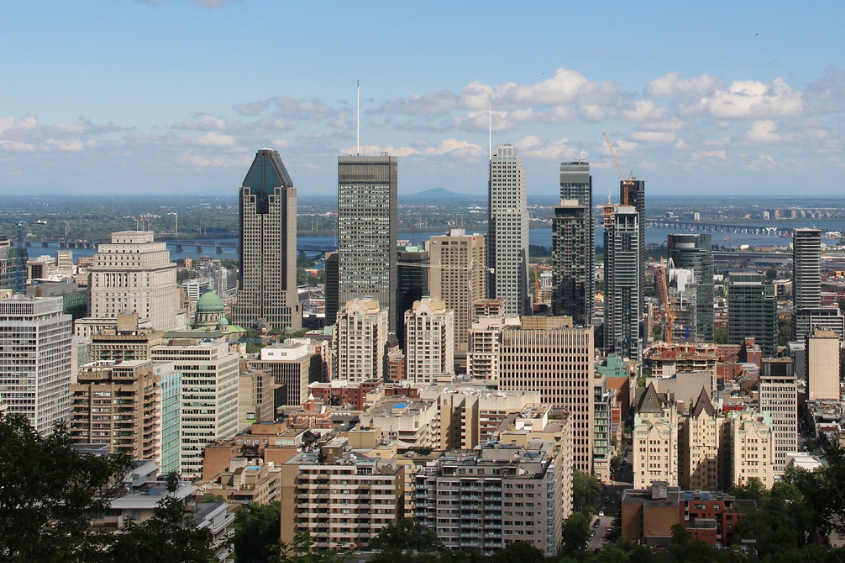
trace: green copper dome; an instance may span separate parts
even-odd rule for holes
[[[201,298],[197,301],[196,310],[197,313],[212,313],[223,312],[224,308],[223,300],[213,291],[209,291],[200,297]]]

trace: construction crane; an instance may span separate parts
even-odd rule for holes
[[[661,257],[660,263],[654,266],[655,274],[655,279],[657,283],[660,296],[664,306],[666,326],[666,341],[670,346],[672,342],[672,332],[676,314],[669,290],[669,286],[666,271],[666,266],[663,258]]]
[[[634,185],[633,178],[633,170],[630,171],[628,178],[625,178],[624,174],[613,149],[612,144],[607,135],[603,133],[605,139],[615,164],[620,175],[623,190],[622,193],[622,205],[630,205],[629,200],[629,187]]]
[[[16,249],[15,282],[14,289],[15,293],[20,294],[25,293],[26,281],[26,264],[24,257],[26,247],[25,242],[24,226],[29,221],[17,219],[0,219],[0,222],[9,222],[16,223],[16,229],[17,233],[16,240],[14,247]],[[34,220],[30,224],[47,225],[47,221],[43,220]]]

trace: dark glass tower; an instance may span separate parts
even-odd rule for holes
[[[696,302],[696,340],[704,342],[714,342],[714,287],[713,283],[714,267],[712,251],[712,236],[708,234],[669,234],[667,239],[669,258],[673,263],[675,268],[689,269],[694,272],[696,283],[696,290],[695,294]]]
[[[609,205],[604,207],[604,257],[605,273],[604,344],[606,354],[613,352],[640,361],[642,352],[642,343],[639,324],[642,305],[640,298],[642,291],[640,284],[641,266],[642,262],[638,244],[641,227],[639,214],[633,206]]]
[[[396,299],[398,278],[397,269],[397,157],[383,156],[356,156],[340,157],[338,162],[338,235],[339,275],[339,308],[343,309],[347,301],[369,297],[378,300],[381,309],[389,311],[389,332],[396,333],[397,305]]]
[[[575,326],[587,326],[591,324],[594,307],[594,263],[595,243],[594,224],[592,212],[592,186],[588,161],[560,163],[560,193],[561,205],[554,208],[555,214],[552,231],[553,277],[553,288],[552,309],[554,315],[572,316]]]
[[[396,320],[396,335],[401,347],[405,348],[405,337],[404,316],[405,312],[411,309],[415,301],[421,301],[423,297],[429,295],[428,271],[429,259],[429,253],[420,247],[408,246],[401,249],[398,254],[398,278]]]
[[[745,338],[754,338],[766,357],[773,357],[777,355],[778,339],[778,320],[777,303],[773,284],[766,281],[765,276],[759,273],[734,272],[730,274],[727,285],[728,295],[728,344],[742,344]]]
[[[296,190],[278,152],[270,149],[263,149],[258,151],[240,189],[239,291],[237,304],[231,309],[234,324],[251,325],[261,318],[274,327],[285,330],[297,330],[301,328],[301,317],[296,284],[296,243],[297,219]]]
[[[620,182],[620,204],[634,207],[639,215],[639,221],[640,225],[639,234],[639,255],[640,255],[638,267],[640,279],[640,294],[639,298],[641,307],[645,307],[644,293],[645,283],[644,261],[645,259],[645,182],[640,180],[625,180]]]

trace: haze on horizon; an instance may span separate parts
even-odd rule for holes
[[[46,0],[35,11],[29,2],[13,0],[3,3],[0,40],[5,56],[0,59],[0,194],[129,195],[133,194],[228,195],[236,192],[258,148],[277,148],[301,194],[334,195],[338,156],[356,152],[355,85],[361,79],[361,153],[398,155],[400,195],[437,187],[480,196],[486,193],[489,110],[492,106],[493,143],[513,143],[525,158],[530,196],[555,195],[560,160],[589,159],[596,193],[617,192],[619,178],[601,134],[607,131],[624,171],[646,181],[648,196],[757,195],[839,196],[845,164],[845,54],[838,29],[845,7],[834,2],[797,7],[787,2],[708,3],[697,5],[656,2],[630,5],[542,2],[523,7],[503,2],[425,3],[280,3],[267,0],[153,0],[75,4]]]

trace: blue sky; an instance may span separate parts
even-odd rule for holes
[[[235,194],[257,149],[277,148],[301,194],[334,194],[337,156],[355,152],[355,84],[361,80],[361,143],[363,154],[388,152],[399,157],[400,195],[440,186],[458,192],[484,194],[486,189],[489,105],[493,112],[493,143],[514,143],[525,158],[530,195],[556,194],[558,162],[580,157],[591,161],[596,194],[618,193],[618,176],[601,133],[608,132],[626,175],[631,169],[653,195],[845,195],[845,42],[840,30],[845,10],[843,3],[734,2],[330,2],[190,0],[3,1],[0,8],[0,195],[27,192],[88,194]]]

